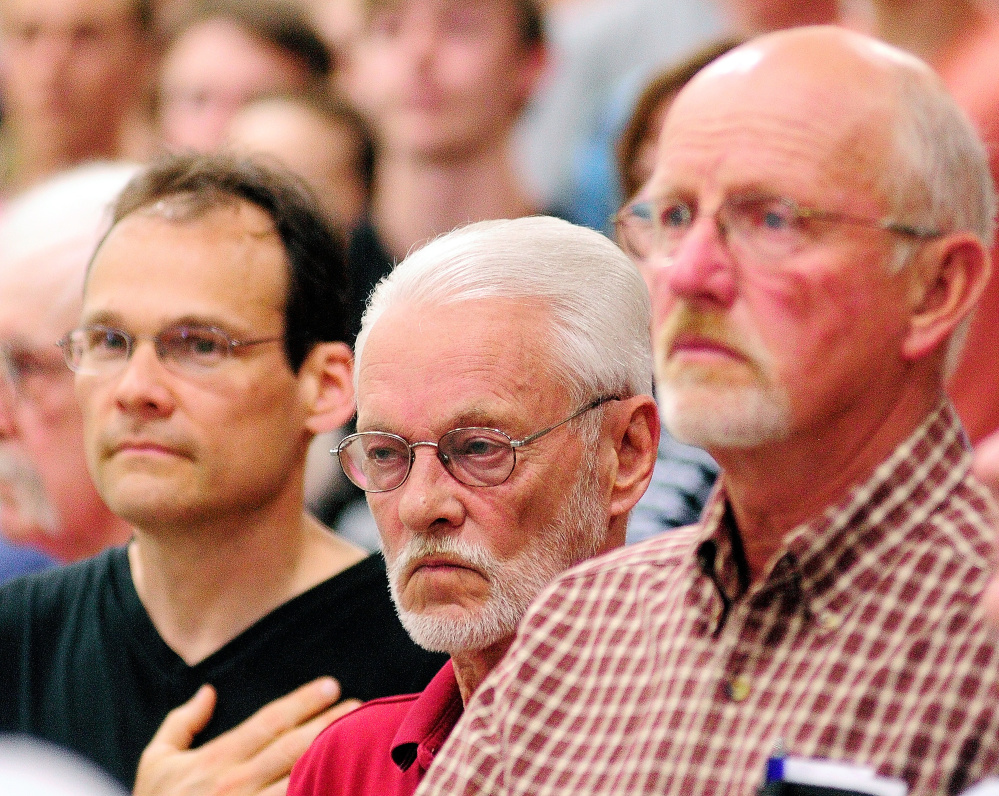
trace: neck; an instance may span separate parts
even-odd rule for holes
[[[513,642],[513,636],[501,640],[483,650],[478,650],[470,652],[456,652],[452,654],[452,662],[463,704],[467,705],[471,697],[477,688],[493,668],[498,664]]]
[[[245,517],[204,528],[189,528],[177,533],[150,532],[137,528],[129,552],[130,571],[138,594],[160,636],[190,666],[206,658],[282,604],[363,559],[366,553],[335,536],[301,509],[292,523],[254,523]]]
[[[535,213],[538,209],[521,184],[506,145],[475,152],[461,158],[418,159],[390,151],[385,152],[377,169],[373,194],[372,217],[383,243],[393,256],[401,260],[413,247],[469,222],[488,219],[514,218]]]
[[[756,581],[766,575],[766,568],[783,545],[786,535],[796,527],[820,515],[828,506],[841,500],[853,486],[867,478],[924,420],[938,399],[938,393],[908,393],[874,417],[858,418],[854,412],[823,422],[820,427],[794,431],[788,438],[753,449],[714,449],[710,451],[722,466],[726,492],[745,551],[752,579]]]
[[[955,0],[948,2],[933,0],[880,0],[873,3],[873,34],[932,63],[953,44],[986,19],[986,13],[975,0]]]

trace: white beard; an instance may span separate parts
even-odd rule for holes
[[[573,565],[595,555],[603,543],[608,529],[607,510],[600,504],[595,455],[586,453],[580,476],[551,525],[545,528],[534,543],[509,560],[501,561],[484,548],[447,535],[417,535],[395,556],[386,555],[391,594],[402,624],[414,641],[426,649],[454,654],[459,652],[484,649],[504,639],[511,638],[531,602],[556,576]],[[439,553],[452,555],[467,562],[486,576],[490,589],[490,596],[475,612],[456,617],[409,611],[402,606],[399,590],[399,581],[408,564],[414,559]]]
[[[723,386],[715,384],[679,385],[664,381],[657,381],[657,400],[661,417],[669,432],[678,440],[707,449],[714,448],[750,448],[787,438],[791,422],[789,397],[785,391],[761,385],[739,385]]]

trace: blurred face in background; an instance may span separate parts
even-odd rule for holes
[[[44,269],[30,260],[23,261],[23,272],[0,274],[0,366],[0,525],[5,536],[14,542],[38,546],[65,560],[72,560],[76,537],[84,539],[106,520],[106,512],[87,471],[83,442],[82,416],[74,396],[73,379],[55,342],[76,323],[80,312],[78,268],[64,271],[50,268],[53,258],[72,259],[74,264],[85,254],[75,242],[37,256],[49,259]],[[66,274],[77,274],[75,282]]]
[[[70,160],[91,156],[116,154],[121,122],[138,101],[145,86],[149,58],[148,41],[130,0],[5,0],[0,7],[0,80],[5,116],[22,137],[31,136],[33,146],[46,145],[52,149],[66,152]]]
[[[401,0],[370,3],[361,37],[357,43],[350,86],[351,97],[370,116],[380,145],[386,153],[399,152],[428,160],[459,158],[479,148],[489,148],[505,137],[532,92],[544,66],[543,48],[526,44],[521,28],[521,11],[512,0]]]
[[[298,58],[255,36],[232,21],[219,18],[198,22],[180,35],[165,55],[160,77],[160,135],[169,150],[215,151],[226,142],[228,127],[234,115],[246,104],[261,97],[302,90],[308,85],[310,77],[307,67]]]
[[[269,156],[303,179],[313,191],[333,225],[347,231],[359,221],[367,200],[367,191],[362,162],[364,146],[363,133],[346,119],[324,114],[304,101],[293,97],[275,97],[257,101],[240,110],[233,119],[229,131],[229,143],[235,150],[249,154]]]

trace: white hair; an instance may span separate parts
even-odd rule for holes
[[[78,298],[82,291],[85,268],[100,239],[110,226],[110,205],[138,169],[137,165],[124,163],[96,162],[72,168],[60,173],[14,198],[0,215],[0,278],[12,278],[65,276],[66,297]],[[46,253],[72,246],[78,249],[80,257],[43,257]],[[24,272],[30,262],[31,273]],[[62,269],[63,273],[53,273],[54,269]]]
[[[914,64],[899,61],[893,112],[894,127],[883,186],[894,220],[943,232],[969,231],[978,237],[988,250],[994,243],[997,200],[986,149],[969,118],[953,99],[940,79],[924,64],[913,59]],[[949,374],[956,368],[972,317],[970,313],[952,333],[945,358],[944,373]],[[912,261],[917,242],[899,237],[893,265],[899,270]]]
[[[498,298],[537,303],[548,321],[550,375],[566,388],[577,403],[599,396],[652,394],[652,359],[650,333],[650,303],[648,292],[636,267],[615,244],[599,233],[552,217],[536,217],[472,223],[438,238],[412,253],[377,285],[369,300],[355,347],[358,374],[367,336],[382,314],[393,305],[411,304],[428,308],[486,298]]]

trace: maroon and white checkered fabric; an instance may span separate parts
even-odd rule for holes
[[[788,753],[873,765],[880,774],[905,778],[914,795],[954,793],[999,768],[999,634],[987,622],[978,600],[991,573],[997,509],[983,487],[968,476],[970,455],[952,407],[943,402],[872,476],[814,521],[795,529],[763,578],[741,594],[727,529],[724,483],[709,504],[702,523],[586,563],[559,579],[527,615],[513,649],[479,689],[421,787],[419,795],[608,794],[753,794],[762,779],[766,759],[780,738]],[[716,571],[733,604],[723,624],[721,595],[699,564],[697,549],[708,539],[718,544]]]

